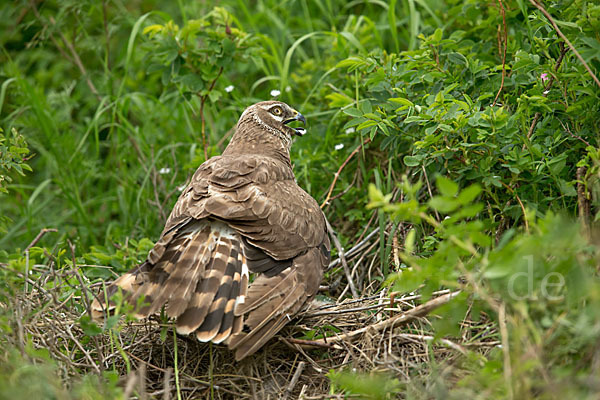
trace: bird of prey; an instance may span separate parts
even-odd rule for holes
[[[293,121],[306,122],[302,114],[281,101],[264,101],[248,107],[239,118],[234,135],[222,155],[211,158],[199,167],[175,204],[159,239],[142,264],[120,277],[96,298],[92,305],[92,317],[99,320],[116,305],[109,298],[121,290],[125,299],[135,306],[135,315],[139,318],[147,317],[165,306],[166,315],[176,319],[177,333],[195,335],[199,341],[227,344],[239,360],[257,351],[285,325],[317,293],[324,268],[330,261],[330,246],[324,215],[315,200],[297,185],[289,156],[293,135],[302,136],[307,130],[288,126]]]

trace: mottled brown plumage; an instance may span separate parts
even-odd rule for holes
[[[304,121],[304,117],[286,104],[278,101],[256,103],[245,110],[238,122],[234,136],[222,155],[212,158],[201,165],[175,205],[160,237],[144,263],[118,279],[107,288],[108,297],[121,289],[132,304],[138,304],[136,315],[141,318],[157,312],[164,306],[167,316],[177,319],[177,332],[183,334],[193,334],[200,340],[227,344],[239,360],[255,352],[279,331],[317,292],[324,268],[329,262],[330,243],[327,235],[324,216],[315,200],[296,184],[289,157],[292,135],[304,135],[304,129],[288,127],[288,123],[294,120]],[[93,318],[101,318],[111,306],[102,295],[92,303]]]

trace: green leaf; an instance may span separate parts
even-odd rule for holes
[[[352,108],[347,108],[343,110],[343,113],[354,117],[360,117],[362,116],[362,112],[356,108],[350,107]]]
[[[456,52],[452,52],[448,54],[448,58],[451,63],[458,65],[466,65],[469,63],[468,62],[467,58],[463,55],[459,53]]]
[[[368,120],[360,124],[355,128],[358,130],[360,130],[368,128],[377,125],[377,122],[372,120]]]
[[[95,322],[91,320],[91,318],[88,314],[84,314],[79,320],[79,323],[81,328],[86,335],[91,336],[95,336],[103,332],[101,328],[97,326]]]
[[[408,106],[414,106],[414,105],[410,100],[403,98],[398,97],[396,98],[389,98],[388,100],[392,102]]]
[[[430,199],[428,203],[430,207],[437,211],[444,213],[449,213],[457,209],[460,205],[456,199],[450,198],[443,196],[435,196]]]
[[[436,185],[442,195],[450,197],[454,196],[458,193],[459,185],[446,177],[439,175],[436,181]]]
[[[462,205],[465,205],[470,203],[481,193],[482,189],[480,185],[478,184],[473,184],[466,188],[461,191],[457,198],[458,202]]]
[[[404,156],[403,161],[406,166],[412,167],[417,166],[421,164],[421,157],[415,156]]]

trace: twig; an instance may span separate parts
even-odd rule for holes
[[[286,389],[284,399],[285,399],[291,394],[299,379],[306,365],[306,361],[300,361],[292,378],[292,379]]]
[[[144,400],[147,398],[146,387],[146,363],[141,363],[138,369],[139,383],[139,392],[138,392],[140,400]]]
[[[288,339],[284,338],[280,338],[280,340],[290,348],[299,352],[308,360],[315,371],[319,373],[323,373],[323,368],[320,367],[318,363],[309,356],[306,353],[300,345],[295,343],[291,343]]]
[[[318,347],[323,348],[327,348],[331,349],[332,348],[341,350],[343,347],[333,343],[317,341],[291,338],[285,338],[286,341],[292,344],[297,344],[303,347],[312,348]]]
[[[356,241],[359,242],[360,242],[370,227],[375,218],[378,214],[374,209],[372,213],[371,211],[371,216],[368,221],[365,227],[364,228]]]
[[[425,335],[409,334],[401,333],[399,334],[395,334],[394,337],[396,339],[400,338],[425,341],[433,341],[435,338],[429,335]],[[459,352],[464,355],[467,354],[466,350],[461,346],[447,339],[439,338],[439,342]]]
[[[68,244],[70,248],[71,252],[72,260],[73,265],[72,266],[73,272],[77,278],[79,283],[80,283],[82,295],[87,312],[90,317],[92,315],[91,304],[88,294],[89,289],[87,285],[85,285],[82,277],[77,267],[76,259],[75,254],[75,246],[68,239]],[[95,345],[98,355],[100,359],[100,367],[99,372],[103,366],[104,356],[100,344],[99,344],[97,336],[93,336],[92,339]]]
[[[208,160],[208,151],[209,141],[206,136],[205,127],[204,106],[209,94],[213,90],[216,83],[222,73],[224,68],[221,66],[217,75],[212,82],[209,87],[207,94],[200,96],[200,106],[201,130],[202,139],[203,143],[205,160]]]
[[[571,132],[571,131],[568,126],[568,125],[563,124],[563,122],[559,119],[558,121],[566,132],[569,133],[570,136],[580,141],[586,145],[587,146],[591,146],[591,144],[587,141],[581,137]]]
[[[346,259],[348,259],[352,257],[362,250],[364,246],[368,244],[368,243],[379,231],[379,227],[371,232],[368,236],[358,243],[345,253]],[[327,268],[327,270],[334,268],[341,263],[341,258],[337,258],[331,262]]]
[[[521,200],[518,195],[510,186],[503,182],[501,182],[503,186],[509,190],[516,198],[522,210],[525,225],[525,229],[527,233],[529,233],[529,229],[527,217],[526,210]]]
[[[539,120],[541,116],[541,112],[536,112],[527,134],[527,139],[530,139]],[[554,67],[554,71],[557,72],[563,60],[567,50],[564,46],[564,43],[560,43],[561,48],[561,52],[556,62]],[[542,93],[542,97],[547,97],[549,91],[553,84],[555,79],[552,74],[548,83],[545,87]],[[524,150],[527,145],[523,144],[522,149]]]
[[[327,228],[330,236],[332,239],[340,257],[341,262],[349,285],[350,285],[350,289],[354,298],[358,298],[359,296],[354,283],[352,279],[351,273],[346,260],[344,251],[338,238],[335,232],[327,219],[325,219]]]
[[[43,228],[26,248],[25,248],[24,252],[26,259],[26,264],[25,277],[27,278],[29,275],[29,251],[34,245],[38,243],[45,234],[49,232],[57,232],[57,229],[53,228]],[[28,286],[29,280],[25,278],[24,291],[28,293]]]
[[[348,163],[352,157],[357,154],[362,147],[370,142],[372,140],[368,137],[364,142],[359,145],[346,159],[341,165],[338,170],[335,174],[334,178],[329,188],[327,196],[323,202],[320,207],[324,208],[328,203],[331,198],[332,193],[336,183],[341,173],[344,168]]]
[[[503,88],[506,74],[506,69],[505,65],[506,61],[507,41],[507,29],[505,11],[502,0],[498,0],[500,7],[500,11],[502,16],[503,28],[503,33],[502,42],[503,46],[502,51],[502,73],[501,84],[492,104],[493,107],[498,99]]]
[[[412,309],[383,321],[364,327],[348,333],[327,338],[327,343],[338,343],[344,341],[352,341],[357,339],[366,332],[370,330],[380,331],[396,324],[404,324],[427,314],[433,310],[449,302],[450,300],[458,295],[461,291],[455,291],[433,299]],[[324,339],[320,339],[315,342],[326,343]]]
[[[590,225],[589,223],[591,214],[585,175],[588,169],[584,166],[577,168],[576,175],[577,183],[578,209],[579,218],[583,228],[586,237],[590,237]]]
[[[102,99],[90,78],[81,60],[72,43],[67,40],[67,39],[61,31],[59,31],[60,37],[65,46],[69,49],[72,57],[67,56],[63,51],[54,38],[52,34],[50,34],[50,38],[60,52],[64,55],[66,55],[66,58],[77,66],[81,73],[84,77],[88,86],[92,92],[97,98],[98,100]],[[37,19],[41,21],[41,16],[38,11],[35,2],[31,1],[31,7]],[[49,20],[54,27],[56,26],[56,22],[54,18],[50,16]]]
[[[510,356],[508,336],[508,331],[506,323],[506,318],[505,307],[504,303],[501,303],[498,308],[498,318],[502,344],[502,348],[504,359],[504,375],[508,393],[508,398],[513,400],[514,394],[512,388],[512,372]]]
[[[181,400],[181,391],[179,379],[178,355],[177,336],[177,334],[175,326],[173,326],[173,330],[174,350],[174,363],[175,381],[177,396],[177,400]],[[213,385],[210,385],[211,389],[213,388]]]
[[[78,68],[85,79],[88,86],[92,92],[97,98],[98,100],[102,99],[90,78],[79,56],[74,47],[73,43],[67,40],[62,31],[59,31],[59,35],[64,44],[69,50],[71,53],[73,61]],[[53,26],[55,26],[56,22],[53,17],[49,19]]]
[[[75,337],[72,332],[70,327],[66,325],[66,330],[69,336],[75,344],[88,360],[90,362],[90,366],[95,370],[98,375],[102,372],[98,366],[94,361],[90,355],[88,351],[86,351],[82,345]]]
[[[428,193],[431,199],[432,197],[433,199],[433,195],[429,179],[424,165],[422,165],[423,176],[425,177],[425,180],[427,188]],[[434,212],[438,221],[442,220],[437,210],[434,209]]]
[[[583,65],[587,71],[599,88],[600,86],[600,81],[593,72],[589,66],[568,39],[562,32],[554,20],[545,8],[539,3],[535,0],[530,0],[531,3],[543,13],[550,22],[557,33],[561,37]]]
[[[24,250],[24,253],[29,251],[32,247],[36,245],[46,233],[51,232],[58,232],[57,229],[53,228],[43,228]]]
[[[52,298],[51,294],[45,289],[41,286],[37,284],[37,283],[18,271],[8,268],[5,264],[1,263],[0,264],[0,268],[1,268],[8,272],[16,274],[18,276],[23,279],[29,284],[30,284],[46,296]]]
[[[170,381],[172,373],[172,369],[168,368],[165,373],[164,375],[163,384],[164,387],[163,400],[169,400],[170,398],[170,392],[171,390],[170,385]]]

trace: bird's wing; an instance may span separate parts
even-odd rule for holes
[[[155,312],[168,301],[167,315],[178,318],[177,327],[180,333],[195,332],[199,340],[218,342],[226,340],[239,359],[251,354],[277,333],[317,290],[324,266],[328,263],[330,247],[323,215],[317,203],[297,185],[289,167],[268,157],[246,156],[223,156],[213,158],[200,167],[177,202],[158,241],[144,264],[114,282],[125,290],[134,290],[133,299],[143,297],[146,305],[138,310],[139,317]],[[260,274],[248,287],[248,271]],[[241,330],[245,324],[247,332]]]

